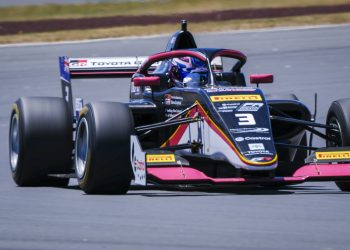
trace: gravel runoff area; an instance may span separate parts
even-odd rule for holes
[[[293,16],[302,16],[316,14],[330,14],[350,12],[350,4],[343,4],[345,5],[319,6],[304,7],[272,8],[246,9],[215,11],[207,13],[192,13],[168,15],[155,15],[125,16],[104,17],[92,18],[70,19],[43,20],[35,21],[14,21],[0,22],[0,35],[9,35],[40,32],[46,32],[64,30],[79,30],[99,28],[105,28],[130,25],[149,25],[171,23],[177,22],[182,18],[194,23],[212,21],[220,21],[244,19],[275,18]]]

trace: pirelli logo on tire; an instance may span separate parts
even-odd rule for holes
[[[319,160],[329,160],[346,159],[350,159],[350,151],[335,151],[331,152],[332,151],[328,152],[316,152],[316,159]]]
[[[221,102],[238,101],[262,101],[261,95],[257,94],[252,94],[248,95],[218,95],[210,96],[211,101],[214,102]]]
[[[146,157],[146,162],[149,163],[171,163],[175,162],[175,155],[173,154],[147,154]]]

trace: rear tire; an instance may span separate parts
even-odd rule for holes
[[[339,132],[328,129],[326,130],[327,135],[338,140],[338,143],[333,142],[331,141],[327,141],[327,147],[346,146],[350,146],[350,98],[342,99],[333,102],[330,107],[327,116],[327,125],[333,125],[339,129]],[[336,185],[338,186],[340,190],[345,191],[350,191],[350,181],[335,181]]]
[[[121,194],[125,194],[129,189],[132,176],[132,170],[130,160],[130,136],[133,130],[133,120],[131,112],[127,106],[121,103],[100,102],[96,103],[90,103],[85,106],[82,111],[78,122],[75,149],[75,168],[78,181],[80,187],[86,194],[102,194],[106,193]]]
[[[10,166],[13,179],[18,186],[67,186],[69,178],[57,178],[47,176],[50,174],[60,174],[69,173],[72,168],[72,124],[66,102],[61,98],[37,97],[28,97],[18,99],[12,108],[9,135],[9,146]]]

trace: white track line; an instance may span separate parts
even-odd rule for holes
[[[6,44],[0,45],[0,49],[1,48],[22,47],[39,46],[64,45],[69,44],[93,43],[111,41],[126,40],[145,39],[149,39],[163,37],[167,37],[172,34],[157,34],[159,35],[139,36],[130,36],[110,38],[92,39],[81,40],[71,41],[46,42],[32,43],[24,43]],[[237,34],[246,33],[267,32],[271,32],[290,31],[299,30],[318,29],[338,27],[350,27],[350,24],[345,24],[323,25],[303,26],[283,27],[267,28],[255,29],[233,30],[222,31],[212,32],[200,32],[196,35],[203,34]]]

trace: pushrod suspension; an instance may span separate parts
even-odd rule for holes
[[[175,120],[156,123],[155,123],[148,125],[141,126],[135,127],[135,131],[138,133],[145,131],[158,129],[166,127],[177,126],[177,125],[191,123],[201,121],[201,118],[195,117],[197,118],[188,117],[190,118],[184,118]]]
[[[298,145],[283,143],[277,142],[275,144],[276,147],[287,148],[293,148],[307,150],[316,150],[320,148],[310,146],[306,146]]]
[[[190,107],[189,107],[185,109],[179,113],[175,115],[164,121],[164,122],[168,122],[173,120],[179,117],[180,117],[185,114],[189,111],[197,106],[197,103],[192,104]],[[149,129],[138,137],[141,139],[142,139],[150,135],[151,133],[152,135],[152,131],[154,131],[154,129],[152,130],[153,129]],[[150,125],[155,125],[153,124],[152,124]]]
[[[337,142],[337,140],[328,136],[325,134],[320,132],[313,128],[311,127],[317,127],[329,129],[338,129],[335,127],[330,125],[326,125],[314,122],[309,121],[305,121],[292,118],[283,117],[279,116],[270,116],[271,120],[275,120],[283,122],[297,124],[302,126],[307,130],[316,135],[324,139],[331,141]]]

